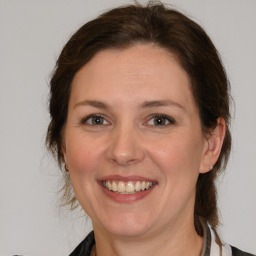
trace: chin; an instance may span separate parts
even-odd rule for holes
[[[124,223],[122,226],[118,225],[110,225],[112,226],[107,225],[106,228],[109,233],[113,236],[130,238],[141,237],[148,233],[150,229],[147,225],[143,224],[138,224],[132,223],[132,225],[128,223]]]
[[[124,237],[139,237],[143,236],[148,233],[151,229],[153,225],[152,219],[145,218],[144,214],[140,215],[136,214],[135,216],[132,214],[112,214],[112,216],[105,219],[108,220],[103,223],[101,223],[101,227],[108,233],[113,236]]]

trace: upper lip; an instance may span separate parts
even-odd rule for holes
[[[101,178],[100,177],[100,181],[121,181],[125,182],[132,181],[143,181],[157,183],[156,180],[155,180],[148,178],[140,176],[135,175],[129,176],[113,175],[107,175],[109,176],[105,176]]]

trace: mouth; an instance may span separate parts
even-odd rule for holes
[[[108,180],[103,180],[102,182],[102,186],[106,189],[115,193],[120,194],[133,194],[145,191],[150,189],[156,184],[155,182],[147,181],[139,181],[141,180],[133,181],[135,180],[128,181]]]
[[[118,203],[123,203],[127,204],[135,202],[143,199],[149,196],[154,189],[159,183],[155,180],[154,180],[140,176],[126,176],[114,175],[110,175],[101,178],[98,182],[104,194],[109,198]]]

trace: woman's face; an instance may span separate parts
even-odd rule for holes
[[[165,231],[171,227],[193,222],[195,191],[196,184],[199,173],[208,171],[209,162],[207,157],[208,143],[202,133],[198,111],[190,87],[189,77],[179,64],[175,56],[163,49],[150,45],[141,44],[124,50],[109,49],[100,52],[76,74],[72,83],[67,122],[64,131],[63,150],[69,169],[71,181],[77,198],[87,214],[91,217],[95,230],[100,230],[112,235],[135,237],[155,234]]]

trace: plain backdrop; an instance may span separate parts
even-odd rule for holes
[[[70,213],[57,207],[57,192],[59,188],[59,169],[46,151],[44,141],[49,118],[47,110],[47,102],[49,78],[60,50],[73,32],[84,23],[110,8],[126,3],[133,3],[127,0],[0,0],[0,153],[0,256],[19,254],[27,256],[49,256],[68,255],[91,229],[90,221],[80,212]],[[204,27],[213,40],[221,55],[232,85],[232,94],[235,102],[232,125],[233,143],[232,153],[226,173],[218,183],[220,216],[223,224],[219,229],[222,237],[226,242],[256,254],[256,134],[255,130],[256,124],[256,0],[165,0],[170,4],[182,11]]]

